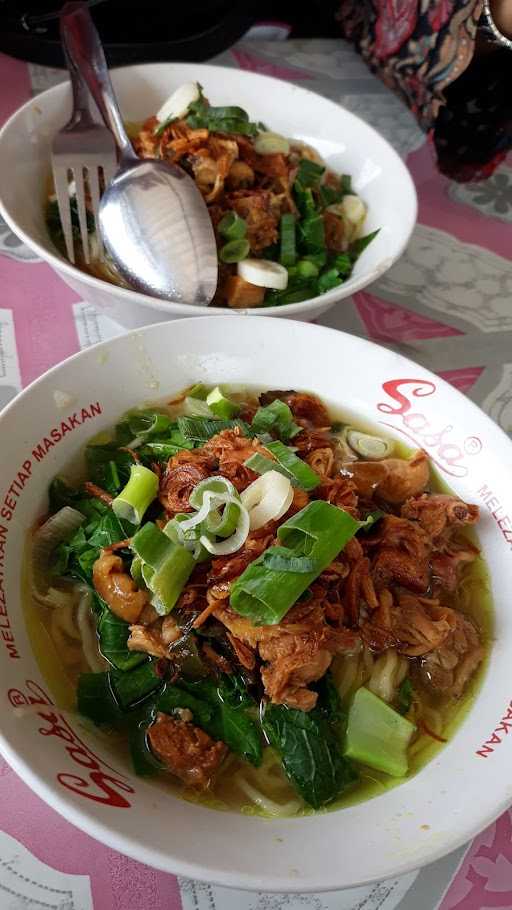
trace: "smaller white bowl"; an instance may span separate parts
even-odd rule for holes
[[[198,80],[212,103],[243,106],[254,120],[261,120],[280,133],[308,143],[317,149],[332,170],[352,175],[354,188],[369,206],[365,232],[380,228],[380,232],[357,263],[349,281],[325,294],[296,304],[237,311],[216,307],[204,307],[168,302],[115,286],[80,271],[58,253],[50,238],[45,224],[44,209],[49,177],[51,141],[56,131],[66,123],[70,113],[70,93],[68,83],[61,83],[29,101],[12,116],[0,132],[0,212],[14,232],[58,273],[62,279],[90,304],[102,308],[123,325],[132,327],[170,318],[231,313],[285,317],[309,321],[327,310],[337,302],[373,282],[397,260],[405,249],[416,221],[417,203],[413,182],[405,165],[385,139],[366,123],[337,104],[302,88],[267,76],[208,65],[186,64],[149,64],[118,69],[113,72],[113,82],[125,120],[141,121],[158,109],[174,88],[185,82]]]

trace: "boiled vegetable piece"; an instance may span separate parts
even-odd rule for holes
[[[345,751],[347,757],[394,777],[402,777],[408,772],[408,763],[407,750],[416,728],[413,724],[365,687],[361,687],[356,691],[348,716]]]
[[[139,525],[148,507],[157,495],[159,484],[159,477],[152,471],[140,464],[134,464],[131,468],[130,479],[124,488],[112,502],[112,508],[117,517],[134,525]]]

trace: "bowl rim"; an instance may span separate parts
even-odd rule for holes
[[[169,304],[174,315],[180,317],[207,315],[204,310],[213,315],[225,315],[231,313],[240,315],[261,316],[266,311],[273,309],[272,315],[295,316],[309,312],[313,304],[325,303],[325,310],[332,304],[353,294],[375,281],[401,257],[408,244],[417,221],[418,203],[416,188],[409,170],[399,154],[382,134],[360,117],[331,99],[309,89],[269,75],[217,65],[174,62],[160,62],[112,68],[113,73],[122,73],[137,69],[147,70],[167,66],[178,66],[195,72],[198,68],[225,72],[227,78],[236,72],[241,79],[254,78],[273,84],[284,84],[309,96],[311,100],[320,98],[335,110],[341,110],[348,119],[363,125],[375,139],[385,145],[402,171],[402,184],[411,208],[409,219],[410,223],[402,241],[391,255],[382,260],[371,272],[349,279],[343,286],[343,297],[339,297],[340,287],[306,300],[273,308],[269,307],[237,309],[226,307],[201,306],[163,300],[135,290],[110,283],[83,271],[58,254],[50,251],[19,226],[0,198],[0,214],[14,233],[44,261],[59,273],[63,273],[71,279],[84,281],[88,286],[105,293],[105,286],[114,289],[119,301],[148,307],[170,315]],[[66,84],[64,80],[28,100],[11,114],[0,130],[0,150],[5,135],[17,120],[41,98],[57,92]],[[271,84],[267,89],[271,93]]]
[[[91,818],[63,795],[57,787],[31,768],[30,760],[12,746],[0,727],[0,751],[14,769],[38,796],[78,828],[112,849],[117,849],[131,858],[163,871],[228,888],[275,893],[318,893],[363,886],[383,879],[382,875],[359,879],[356,883],[341,886],[332,881],[315,880],[310,877],[309,882],[294,879],[274,878],[268,874],[260,878],[251,873],[217,871],[190,861],[171,858],[173,869],[169,869],[169,855],[161,848],[146,847],[143,841],[114,830],[106,823]],[[469,842],[500,816],[510,805],[510,798],[503,794],[479,820],[460,828],[460,833],[450,838],[449,846],[425,847],[425,856],[420,859],[409,859],[393,865],[388,877],[398,877],[441,859],[449,853]],[[13,399],[0,413],[0,427],[5,416],[15,410],[21,401],[30,397],[32,391],[73,362],[83,359],[123,342],[127,336],[135,337],[162,330],[162,322],[157,322],[101,342],[79,351],[57,364],[34,380]],[[434,381],[441,392],[446,390],[464,398],[467,407],[483,426],[493,433],[496,440],[510,449],[512,442],[505,432],[473,402],[446,381],[426,368],[420,367],[424,379]],[[308,331],[318,335],[338,335],[349,341],[354,336],[329,327],[308,323]],[[218,322],[218,317],[204,314],[201,318],[191,317],[188,321],[197,330],[201,323]],[[370,353],[385,350],[382,346],[366,338],[357,339]],[[398,353],[397,358],[399,364],[420,366]],[[293,320],[291,326],[304,328],[304,322]],[[275,325],[267,316],[267,330],[272,331]],[[267,824],[268,820],[255,818],[251,822]],[[171,319],[165,325],[175,324]],[[185,325],[188,320],[179,320]],[[468,713],[468,720],[474,707]]]

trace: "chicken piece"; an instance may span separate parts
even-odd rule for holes
[[[222,673],[231,674],[233,669],[229,661],[215,650],[207,641],[201,645],[201,654],[206,663],[211,667],[215,674]]]
[[[278,217],[272,212],[270,194],[267,190],[238,190],[227,195],[226,200],[236,213],[245,220],[247,227],[247,237],[252,251],[256,253],[261,251],[278,240]]]
[[[212,561],[211,568],[208,578],[216,582],[221,581],[231,581],[241,575],[248,565],[263,553],[271,543],[274,537],[274,524],[269,533],[262,535],[257,532],[250,533],[247,538],[244,544],[239,550],[232,554],[225,556],[218,557]]]
[[[93,566],[93,584],[96,591],[115,615],[129,623],[136,623],[149,600],[146,592],[138,589],[134,581],[129,574],[125,572],[121,557],[111,553],[102,553]]]
[[[342,219],[333,212],[326,210],[323,215],[326,248],[335,252],[345,252],[348,248],[348,242],[345,233],[345,227]]]
[[[253,161],[253,167],[255,171],[266,176],[288,178],[289,166],[283,153],[271,153],[273,154],[255,155]]]
[[[297,487],[293,488],[293,497],[291,505],[285,516],[283,516],[283,521],[300,511],[309,503],[310,499],[307,492]]]
[[[218,166],[213,157],[200,155],[190,155],[189,160],[195,182],[202,195],[206,197],[213,191],[218,177]]]
[[[202,451],[218,461],[219,467],[218,472],[232,482],[240,493],[259,476],[253,471],[245,466],[244,462],[256,451],[270,459],[274,457],[255,439],[251,440],[244,436],[240,428],[236,427],[232,430],[225,430],[211,438],[203,447]]]
[[[253,670],[256,664],[256,657],[254,651],[228,631],[227,637],[240,664],[247,670]]]
[[[372,651],[379,653],[398,646],[396,637],[391,630],[380,625],[372,621],[364,621],[360,627],[360,632],[363,643]]]
[[[194,451],[183,451],[178,453],[169,460],[160,483],[159,496],[160,501],[166,510],[173,513],[193,511],[189,503],[189,495],[199,482],[212,474],[215,468],[215,459],[202,449]]]
[[[430,566],[429,561],[431,544],[427,534],[416,523],[391,515],[386,515],[380,521],[375,532],[367,539],[366,544],[369,550],[378,545],[378,549],[372,561],[371,574],[376,587],[380,589],[385,588],[392,583],[401,585],[419,593],[426,592],[430,581]]]
[[[392,632],[398,641],[397,650],[408,657],[416,657],[424,655],[440,647],[454,629],[456,620],[456,612],[450,608],[441,605],[437,600],[403,593],[399,595],[398,606],[392,608]]]
[[[130,635],[127,642],[128,650],[146,653],[156,657],[169,657],[169,645],[178,640],[183,635],[175,618],[170,616],[160,617],[149,626],[135,624],[130,626]]]
[[[254,650],[258,649],[260,658],[267,663],[261,670],[261,677],[267,694],[273,703],[286,705],[306,711],[312,710],[317,700],[317,694],[307,688],[308,684],[321,678],[329,667],[335,654],[353,650],[357,645],[358,637],[348,629],[335,629],[326,623],[324,608],[319,600],[311,600],[297,605],[291,609],[282,623],[271,626],[255,626],[248,620],[225,608],[218,609],[215,613],[216,618],[228,628],[231,634]]]
[[[352,462],[345,466],[348,472],[352,475],[359,494],[365,497],[370,497],[377,495],[385,501],[394,504],[402,503],[407,499],[423,492],[429,482],[430,472],[428,457],[422,450],[417,450],[408,460],[395,458],[390,458],[375,462],[369,461],[362,461]]]
[[[230,275],[225,281],[222,288],[222,295],[229,307],[239,309],[260,307],[263,303],[266,289],[250,283],[238,275]]]
[[[134,150],[140,158],[153,158],[157,156],[157,151],[160,141],[160,137],[155,137],[155,131],[158,127],[159,123],[156,116],[152,116],[144,122],[142,127],[133,141]]]
[[[255,179],[254,171],[250,165],[245,162],[237,160],[232,164],[226,179],[226,185],[229,190],[234,190],[251,187],[254,183]]]
[[[170,772],[186,784],[200,790],[205,790],[210,786],[228,750],[223,742],[216,742],[200,728],[191,723],[159,712],[156,719],[148,729],[148,739],[153,752],[166,766]]]
[[[456,698],[461,696],[468,682],[485,656],[485,650],[481,643],[478,631],[469,618],[454,610],[454,624],[440,646],[433,650],[422,659],[420,673],[424,683],[436,692]]]
[[[290,408],[295,418],[307,427],[317,427],[326,428],[330,427],[331,423],[328,413],[323,403],[316,395],[304,393],[293,392],[283,399]]]
[[[433,538],[437,538],[449,527],[475,524],[479,517],[479,510],[478,506],[466,503],[454,496],[445,494],[424,494],[417,498],[407,500],[402,507],[401,513],[405,518],[417,521],[424,530]]]
[[[316,496],[346,511],[355,517],[359,517],[358,512],[358,496],[354,484],[351,479],[343,475],[339,475],[333,478],[324,478],[322,483],[316,488],[315,492]]]
[[[335,462],[333,449],[329,446],[321,448],[318,448],[314,450],[306,456],[305,460],[316,473],[323,479],[330,478],[332,474]]]
[[[467,542],[464,546],[456,547],[455,546],[442,553],[434,553],[431,559],[431,564],[433,580],[437,587],[443,588],[448,591],[455,591],[458,584],[461,570],[463,566],[472,561],[479,555],[479,549]]]
[[[330,447],[335,451],[336,442],[328,432],[319,430],[312,430],[304,429],[293,438],[293,445],[297,450],[298,457],[304,457],[320,448]]]

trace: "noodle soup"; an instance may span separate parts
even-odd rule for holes
[[[291,391],[253,391],[196,385],[166,404],[131,411],[111,432],[92,439],[85,452],[85,464],[51,483],[48,517],[29,537],[27,616],[34,651],[61,707],[76,708],[130,751],[135,771],[211,807],[272,816],[298,815],[367,799],[413,775],[449,738],[470,705],[484,667],[492,630],[487,576],[473,532],[479,511],[441,488],[423,452],[409,452],[365,426],[334,416],[315,395]]]

